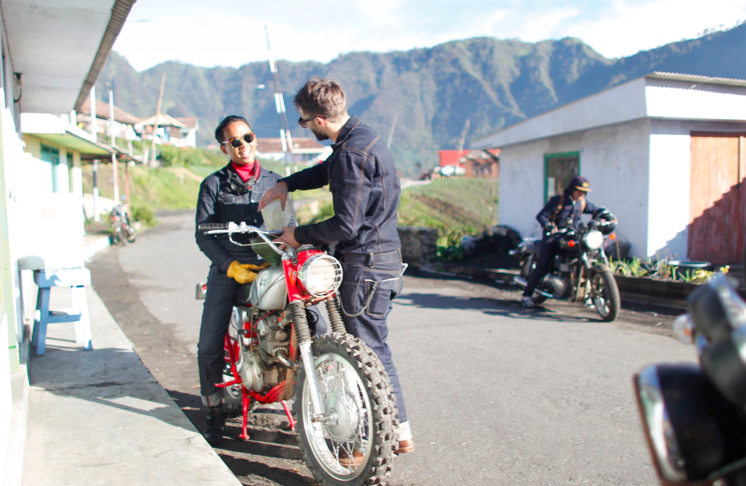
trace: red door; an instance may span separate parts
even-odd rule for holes
[[[743,234],[746,197],[741,183],[746,175],[743,152],[746,147],[744,134],[725,133],[691,132],[691,176],[690,199],[690,222],[688,232],[688,259],[698,261],[708,261],[714,264],[729,264],[741,261],[744,238]]]

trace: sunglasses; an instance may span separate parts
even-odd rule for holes
[[[312,116],[306,119],[305,120],[302,116],[298,118],[298,123],[303,129],[308,128],[307,123],[315,119],[316,118],[320,118],[320,116],[316,115],[317,116]]]
[[[223,144],[230,144],[234,148],[238,148],[242,146],[242,140],[249,144],[253,142],[256,138],[254,132],[250,132],[240,137],[234,137],[228,140],[220,143]]]

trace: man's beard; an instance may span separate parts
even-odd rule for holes
[[[311,127],[309,127],[309,128],[315,136],[316,137],[318,141],[322,141],[327,140],[330,138],[329,136],[321,133],[319,133]]]

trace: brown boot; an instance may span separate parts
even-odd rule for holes
[[[410,453],[415,451],[415,445],[412,439],[407,439],[399,442],[397,448],[394,452],[394,454]]]
[[[345,450],[340,450],[339,457],[339,463],[344,467],[350,469],[354,466],[356,468],[361,466],[365,456],[360,452],[353,449],[353,456],[351,459]]]

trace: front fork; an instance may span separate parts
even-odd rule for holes
[[[289,303],[296,332],[298,337],[299,347],[314,412],[314,421],[323,422],[330,421],[332,418],[326,415],[322,398],[315,366],[315,362],[312,350],[312,342],[304,305],[303,301],[296,300]],[[296,397],[296,399],[301,399],[301,397]]]

